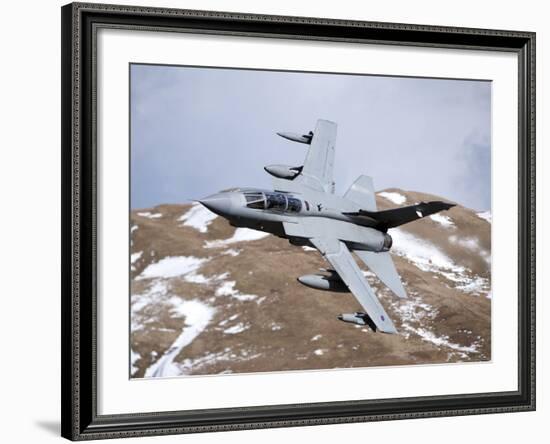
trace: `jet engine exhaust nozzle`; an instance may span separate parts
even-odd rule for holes
[[[383,247],[383,251],[389,251],[391,248],[393,243],[393,239],[392,238],[389,234],[385,233],[384,236]]]

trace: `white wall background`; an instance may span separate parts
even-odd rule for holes
[[[0,294],[0,373],[1,441],[10,443],[59,441],[60,399],[60,136],[60,8],[64,1],[48,1],[5,2],[2,8],[0,90],[0,194],[2,205],[0,216],[0,266],[2,282]],[[544,146],[546,112],[550,98],[544,75],[550,52],[550,16],[543,3],[534,0],[516,1],[496,1],[462,0],[458,2],[419,0],[411,1],[359,2],[351,0],[328,1],[254,0],[198,0],[130,1],[116,0],[119,3],[288,15],[301,15],[381,21],[537,31],[538,218],[538,408],[537,412],[313,427],[247,431],[181,436],[132,439],[123,442],[254,443],[260,441],[264,443],[311,441],[330,442],[348,440],[379,442],[437,443],[492,442],[543,442],[550,414],[550,392],[544,376],[546,357],[543,353],[550,331],[543,322],[550,317],[549,304],[545,303],[544,257],[548,247],[548,237],[542,230],[550,205],[544,205],[543,199],[550,182],[542,173],[550,168]]]

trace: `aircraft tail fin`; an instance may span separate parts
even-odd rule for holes
[[[377,275],[380,280],[394,293],[400,298],[406,298],[407,295],[400,278],[395,267],[393,260],[388,252],[378,252],[378,253],[367,251],[354,251],[357,255],[373,273]]]
[[[360,175],[345,193],[344,197],[356,203],[366,210],[371,211],[376,211],[377,207],[376,202],[373,181],[372,176]]]

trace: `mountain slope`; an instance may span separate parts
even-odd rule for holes
[[[491,356],[490,241],[490,217],[459,206],[390,231],[394,241],[392,254],[409,296],[403,300],[398,299],[365,268],[366,276],[398,329],[399,335],[374,334],[370,329],[337,321],[336,315],[361,310],[352,294],[325,292],[304,287],[295,278],[327,266],[316,250],[292,246],[285,240],[247,229],[237,229],[199,205],[161,205],[151,209],[133,211],[131,215],[131,373],[133,377],[149,377],[202,374],[380,366],[490,360]],[[441,198],[419,193],[390,189],[377,194],[379,210]]]

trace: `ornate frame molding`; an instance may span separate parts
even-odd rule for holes
[[[277,16],[81,3],[74,3],[62,7],[62,306],[62,436],[72,440],[98,439],[230,430],[372,421],[524,411],[535,410],[535,75],[535,33],[525,32],[327,19],[323,18]],[[519,230],[518,234],[519,250],[519,378],[517,391],[463,395],[364,401],[356,401],[189,411],[158,412],[142,414],[98,415],[96,377],[96,143],[95,136],[96,116],[95,53],[96,31],[100,27],[179,32],[195,32],[275,38],[303,39],[516,52],[519,62]]]

